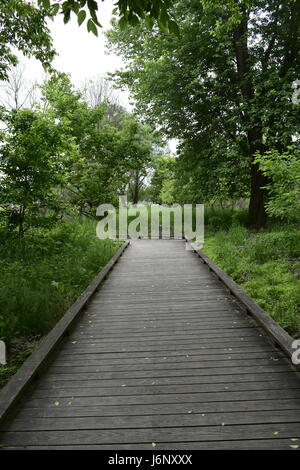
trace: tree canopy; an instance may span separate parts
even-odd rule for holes
[[[252,227],[259,227],[265,224],[266,216],[265,209],[267,180],[254,161],[255,155],[274,148],[281,152],[291,145],[299,127],[299,107],[292,102],[292,84],[300,75],[300,0],[291,0],[283,3],[279,1],[244,0],[222,2],[216,1],[180,0],[173,3],[170,12],[179,26],[180,36],[161,31],[155,26],[151,31],[143,24],[122,30],[116,20],[108,35],[110,48],[123,57],[127,64],[126,70],[115,74],[115,80],[121,86],[128,86],[135,99],[139,112],[161,126],[168,136],[180,139],[181,164],[198,187],[209,197],[210,189],[224,188],[233,193],[250,194],[249,222]]]
[[[129,24],[133,26],[138,25],[142,20],[151,29],[155,22],[163,30],[178,33],[178,27],[176,23],[173,19],[170,13],[170,8],[172,4],[172,0],[118,0],[113,11],[119,18],[119,24],[122,28]],[[94,0],[66,0],[61,3],[54,0],[38,0],[38,4],[53,14],[62,13],[66,24],[70,19],[72,14],[76,14],[79,26],[86,21],[87,29],[97,35],[97,28],[101,26],[98,16],[99,5],[105,9],[105,4],[104,0],[100,1]]]
[[[21,51],[26,56],[33,56],[40,61],[48,70],[55,55],[52,43],[52,39],[47,24],[47,19],[52,17],[52,13],[49,10],[42,7],[38,8],[29,1],[25,0],[0,0],[0,28],[1,32],[0,39],[0,80],[7,79],[9,67],[17,64],[17,58],[12,48],[15,48]]]

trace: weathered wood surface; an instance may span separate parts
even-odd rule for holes
[[[73,333],[64,342],[46,371],[20,404],[14,419],[4,426],[0,441],[3,448],[34,449],[177,449],[293,449],[300,448],[300,384],[299,375],[282,352],[274,348],[263,331],[240,307],[193,252],[185,250],[185,242],[170,240],[140,240],[131,244],[92,300]]]

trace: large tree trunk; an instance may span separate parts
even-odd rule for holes
[[[132,194],[133,204],[138,204],[139,200],[140,186],[140,178],[139,171],[137,170],[134,171],[133,180],[133,187]]]
[[[265,178],[259,170],[257,165],[253,164],[251,168],[251,193],[249,207],[249,211],[248,224],[249,228],[259,229],[265,226],[267,220],[265,207],[266,191],[262,188],[266,183]]]
[[[249,13],[242,5],[241,10],[243,16],[241,22],[233,31],[233,40],[235,51],[237,66],[237,70],[239,77],[241,93],[247,107],[245,114],[245,120],[248,127],[247,137],[249,153],[251,162],[253,163],[255,151],[263,152],[265,150],[262,141],[262,135],[261,126],[258,118],[252,118],[251,108],[255,95],[254,86],[251,77],[251,71],[249,59],[248,40],[248,19]],[[262,186],[266,185],[266,180],[260,171],[257,165],[251,164],[250,173],[251,171],[251,184],[249,210],[249,227],[258,229],[264,227],[266,222],[267,217],[265,207],[266,190]]]

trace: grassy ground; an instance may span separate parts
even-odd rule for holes
[[[85,220],[83,221],[67,221],[63,222],[51,230],[36,230],[28,234],[22,239],[1,238],[0,250],[0,339],[5,341],[8,347],[8,364],[0,367],[0,387],[11,376],[39,342],[40,337],[47,333],[86,287],[92,279],[110,259],[121,243],[108,240],[99,240],[96,236],[96,222]]]
[[[293,335],[300,330],[300,232],[298,227],[292,225],[286,226],[273,223],[265,230],[258,232],[249,231],[239,223],[244,220],[244,212],[235,212],[230,217],[230,210],[222,219],[222,212],[215,214],[208,213],[204,247],[203,251],[230,276],[263,308],[284,328]]]

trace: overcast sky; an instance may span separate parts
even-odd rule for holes
[[[100,22],[103,26],[103,30],[99,29],[98,38],[92,33],[88,33],[85,22],[79,27],[75,15],[71,16],[71,20],[66,26],[63,22],[62,15],[56,16],[54,20],[48,23],[51,33],[53,39],[54,47],[58,54],[52,65],[58,70],[70,74],[72,82],[75,86],[80,86],[85,79],[94,77],[115,71],[123,66],[122,59],[115,55],[105,53],[105,38],[104,31],[109,29],[113,6],[113,0],[105,0],[100,6],[98,17]],[[37,60],[33,59],[24,59],[22,55],[18,54],[20,61],[26,65],[25,73],[27,78],[36,81],[42,80],[44,75],[43,68]],[[128,94],[123,92],[119,92],[121,104],[128,107]]]

